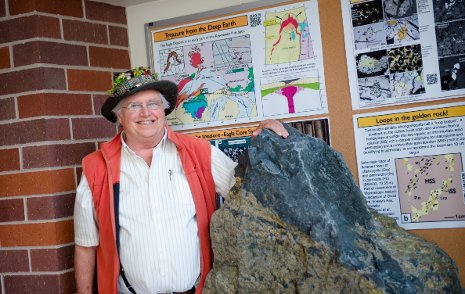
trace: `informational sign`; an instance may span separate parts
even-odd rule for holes
[[[237,162],[240,155],[247,150],[251,143],[253,131],[258,127],[254,126],[246,126],[248,127],[231,128],[209,131],[192,132],[190,134],[203,139],[209,140],[211,144],[217,147],[221,150],[233,160]],[[290,126],[295,128],[302,133],[310,136],[324,140],[328,145],[330,144],[329,121],[326,117],[321,119],[301,120],[287,122]]]
[[[253,10],[205,20],[185,22],[181,25],[175,25],[160,27],[155,24],[150,28],[153,68],[162,78],[175,82],[179,89],[179,96],[175,109],[167,118],[168,123],[176,130],[185,130],[209,127],[222,127],[234,124],[254,122],[269,118],[285,118],[327,113],[327,103],[325,89],[318,7],[317,0],[311,0]],[[265,0],[262,5],[269,5]]]
[[[354,116],[356,143],[356,150],[360,187],[366,198],[368,205],[383,214],[393,217],[399,225],[407,229],[449,228],[454,227],[465,227],[464,161],[465,151],[465,104],[461,103],[386,112],[374,113]]]
[[[465,14],[465,1],[419,0],[396,1],[392,0],[341,0],[344,24],[346,52],[353,109],[357,109],[390,104],[399,104],[461,96],[465,95]]]

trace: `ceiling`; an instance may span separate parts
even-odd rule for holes
[[[128,7],[150,2],[158,1],[160,0],[92,0],[92,1],[105,3],[113,5],[118,6]]]

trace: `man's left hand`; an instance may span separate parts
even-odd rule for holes
[[[264,128],[269,129],[274,132],[278,135],[286,139],[289,135],[288,131],[284,128],[283,124],[279,121],[274,119],[267,119],[260,122],[259,125],[252,135],[254,137],[259,135]]]

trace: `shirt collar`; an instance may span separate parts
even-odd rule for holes
[[[129,147],[125,141],[125,137],[124,129],[121,133],[121,136],[122,148],[130,153],[135,155],[135,152]],[[153,149],[159,147],[163,148],[168,140],[168,136],[167,135],[168,133],[166,127],[164,130],[164,135],[162,139],[159,143],[159,144],[154,147]]]

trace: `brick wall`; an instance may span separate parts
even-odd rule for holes
[[[96,149],[97,143],[113,136],[116,131],[116,126],[105,121],[99,114],[100,107],[106,97],[105,91],[111,88],[112,73],[130,68],[125,8],[84,0],[0,0],[0,293],[71,293],[75,291],[73,264],[73,221],[72,217],[76,186],[80,178],[82,157]]]

